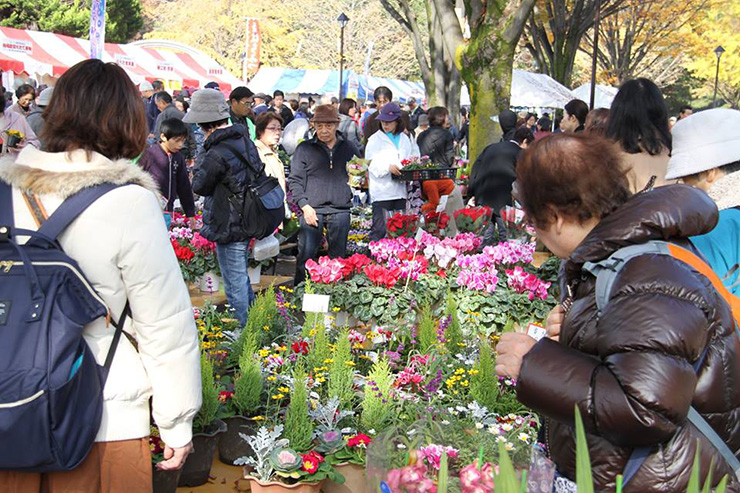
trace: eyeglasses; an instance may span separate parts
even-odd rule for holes
[[[274,132],[282,132],[283,130],[283,128],[279,126],[269,126],[265,129]]]

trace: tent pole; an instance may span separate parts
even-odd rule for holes
[[[593,110],[595,103],[596,79],[598,45],[600,29],[601,5],[601,0],[596,0],[595,20],[594,33],[594,38],[592,60],[591,89],[590,96],[590,109]]]

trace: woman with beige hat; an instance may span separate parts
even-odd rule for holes
[[[666,180],[681,179],[685,183],[704,190],[716,202],[720,212],[718,225],[708,234],[690,239],[733,294],[740,295],[739,270],[735,268],[740,262],[740,135],[737,130],[740,126],[740,111],[720,108],[696,113],[677,122],[673,130],[673,149],[666,175]]]

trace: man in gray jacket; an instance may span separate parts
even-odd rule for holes
[[[161,91],[154,95],[154,100],[156,105],[160,112],[155,122],[153,134],[150,138],[155,142],[158,142],[160,138],[160,130],[162,122],[169,119],[174,118],[182,121],[185,115],[182,111],[178,110],[174,104],[171,95],[165,91]],[[183,153],[187,161],[193,160],[196,156],[197,145],[192,131],[189,132]]]
[[[43,112],[49,104],[51,100],[53,92],[53,87],[50,87],[43,90],[40,94],[38,98],[36,107],[30,112],[26,119],[29,125],[36,135],[43,146],[43,142],[41,138],[41,132],[43,128],[44,122],[42,115]]]

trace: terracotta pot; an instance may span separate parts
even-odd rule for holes
[[[183,467],[178,486],[199,486],[206,483],[209,478],[214,455],[218,446],[219,435],[226,431],[226,424],[222,421],[217,419],[207,432],[194,434],[193,439],[194,452],[189,455]]]
[[[175,493],[177,488],[182,469],[171,471],[164,471],[158,470],[154,464],[152,465],[153,481],[153,493]]]
[[[249,482],[251,493],[280,493],[284,492],[297,493],[319,493],[321,489],[323,481],[314,483],[298,483],[290,485],[274,481],[266,482],[262,482],[250,476],[246,476],[245,479]]]
[[[366,476],[364,467],[353,464],[342,464],[335,467],[336,471],[345,476],[345,483],[340,485],[330,481],[325,482],[322,488],[323,493],[373,493]]]
[[[219,460],[224,463],[230,465],[234,465],[235,460],[245,456],[249,457],[255,455],[250,446],[239,436],[239,432],[248,435],[254,435],[259,427],[256,422],[241,415],[223,419],[227,426],[226,432],[220,437],[218,446]]]

